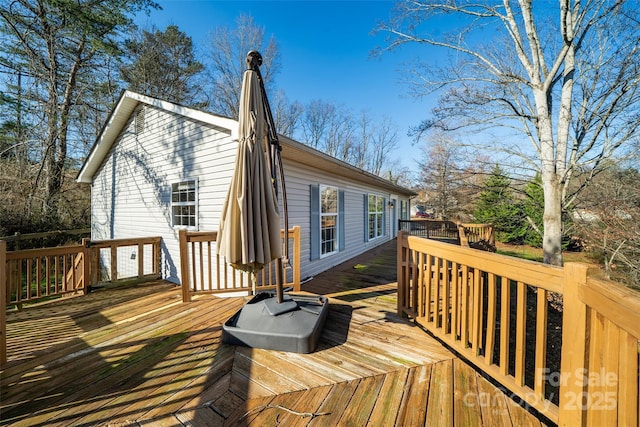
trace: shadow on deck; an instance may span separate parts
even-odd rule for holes
[[[221,324],[243,305],[244,299],[197,296],[192,303],[182,304],[179,289],[165,282],[99,290],[84,297],[51,303],[8,314],[9,363],[1,371],[0,400],[0,424],[19,425],[189,425],[201,426],[328,425],[418,426],[427,425],[542,425],[538,420],[425,332],[396,314],[395,240],[374,249],[314,278],[303,286],[304,291],[330,296],[331,307],[320,342],[313,354],[299,354],[231,346],[220,343]]]

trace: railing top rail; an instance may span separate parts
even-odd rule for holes
[[[131,246],[141,244],[152,244],[161,242],[161,237],[144,237],[134,238],[120,239],[98,240],[92,240],[88,242],[88,246],[94,248],[105,248],[113,246]]]
[[[0,237],[0,240],[3,240],[7,242],[11,242],[25,240],[43,238],[49,237],[55,235],[70,234],[68,235],[83,234],[87,234],[91,231],[88,227],[84,229],[60,230],[36,233],[30,233],[24,234],[20,233],[16,233],[13,235],[4,236]]]
[[[476,250],[469,248],[409,235],[405,232],[400,232],[398,238],[404,246],[414,250],[436,256],[488,272],[499,274],[547,290],[558,293],[563,293],[563,271],[562,267],[553,266],[493,253]]]
[[[47,256],[63,255],[75,253],[82,251],[83,247],[82,245],[71,245],[69,246],[64,246],[48,248],[27,249],[14,251],[7,251],[7,260],[12,260],[32,257]]]
[[[184,231],[188,242],[193,242],[213,240],[217,239],[217,231]],[[288,235],[292,235],[297,230],[294,228],[290,228],[288,231]],[[281,230],[281,236],[285,235],[284,234],[284,230]]]

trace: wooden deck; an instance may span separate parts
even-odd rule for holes
[[[1,371],[0,398],[0,425],[97,425],[290,426],[307,425],[400,426],[447,425],[467,426],[538,425],[542,423],[418,327],[396,315],[395,285],[395,241],[324,273],[303,286],[304,291],[328,295],[331,299],[330,311],[317,350],[309,355],[231,346],[220,342],[221,324],[243,305],[243,299],[199,296],[190,303],[181,303],[180,289],[164,282],[99,290],[82,297],[47,304],[8,314],[8,365]]]

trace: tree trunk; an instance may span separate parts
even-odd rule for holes
[[[546,88],[542,87],[534,91],[538,120],[538,134],[540,143],[541,177],[544,196],[543,229],[543,252],[544,264],[562,265],[562,254],[561,250],[562,232],[562,189],[557,169],[556,156],[551,116],[551,111],[549,107],[549,94]]]
[[[543,223],[544,227],[543,240],[543,251],[544,263],[561,266],[562,262],[562,188],[556,176],[546,176],[542,176],[544,195],[544,204]]]

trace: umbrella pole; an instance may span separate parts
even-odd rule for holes
[[[256,272],[252,272],[251,275],[252,294],[255,296],[256,294],[257,276],[257,274]]]
[[[282,303],[283,301],[283,263],[282,258],[277,258],[276,263],[276,299],[277,303]]]

